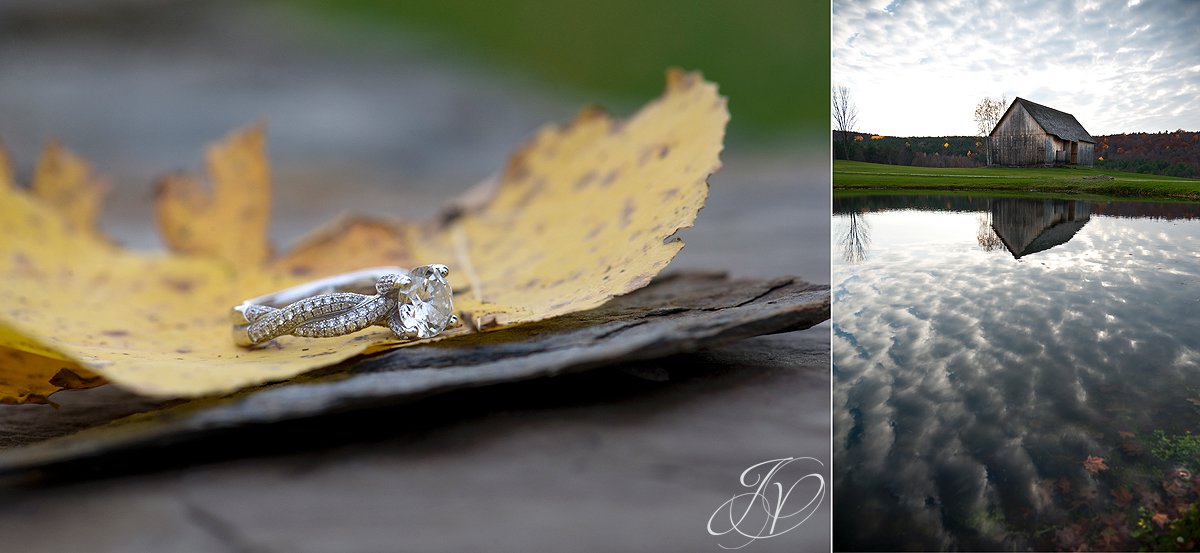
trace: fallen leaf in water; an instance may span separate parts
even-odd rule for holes
[[[1137,442],[1132,440],[1130,441],[1126,441],[1120,444],[1119,448],[1127,457],[1139,457],[1145,453],[1145,448]]]
[[[1133,495],[1128,489],[1116,489],[1111,492],[1114,498],[1114,501],[1119,505],[1126,506],[1132,503],[1133,499]]]
[[[1131,439],[1135,437],[1135,435],[1133,432],[1125,431],[1118,431],[1118,435],[1122,438],[1127,439]]]
[[[1156,511],[1164,506],[1163,496],[1152,489],[1148,487],[1140,490],[1136,493],[1137,497],[1137,502],[1143,507]]]
[[[140,394],[166,397],[217,394],[264,382],[280,380],[363,353],[402,345],[383,328],[332,339],[279,338],[277,347],[242,350],[231,343],[227,309],[244,299],[330,274],[372,266],[444,263],[450,266],[456,306],[467,325],[447,332],[451,336],[594,308],[613,297],[645,286],[683,246],[673,233],[693,222],[707,195],[707,177],[717,169],[728,112],[714,85],[694,73],[671,71],[664,94],[624,122],[587,108],[569,125],[547,127],[513,155],[501,176],[459,203],[455,213],[418,222],[347,217],[315,231],[290,251],[273,255],[267,236],[270,180],[262,127],[239,131],[207,150],[206,178],[173,175],[161,181],[155,203],[159,226],[171,254],[133,252],[113,245],[94,229],[104,186],[79,159],[57,146],[47,147],[29,193],[16,187],[7,157],[0,155],[0,352],[6,360],[0,368],[0,402],[36,402],[65,385],[95,385],[101,377]],[[78,377],[52,380],[65,369]]]
[[[1157,513],[1151,517],[1152,521],[1157,524],[1161,527],[1164,527],[1170,520],[1168,516],[1164,513]]]
[[[1105,464],[1105,460],[1101,457],[1089,455],[1083,464],[1085,470],[1094,473],[1098,473],[1098,472],[1107,470],[1110,468]]]
[[[1104,528],[1099,535],[1099,549],[1109,551],[1120,550],[1122,545],[1125,541],[1126,537],[1122,535],[1121,531],[1114,527],[1110,526]]]
[[[1087,534],[1087,527],[1085,522],[1077,522],[1070,525],[1058,529],[1055,534],[1057,544],[1061,549],[1086,551],[1086,544],[1082,542]]]
[[[1169,496],[1176,497],[1180,497],[1186,495],[1189,491],[1184,482],[1174,478],[1163,480],[1162,485],[1164,490]]]

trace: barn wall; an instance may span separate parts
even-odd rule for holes
[[[1094,144],[1085,142],[1079,142],[1079,152],[1078,161],[1079,165],[1093,166],[1094,162]]]
[[[1066,163],[1070,161],[1070,141],[1051,136],[1051,152],[1048,159],[1050,163]]]
[[[991,138],[993,164],[1010,166],[1039,165],[1054,161],[1054,148],[1049,136],[1036,122],[1022,106],[1018,104],[1001,120]]]

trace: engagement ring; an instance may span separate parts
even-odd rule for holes
[[[435,264],[418,267],[409,271],[395,267],[372,268],[325,278],[245,301],[232,309],[233,339],[237,345],[247,347],[266,342],[283,335],[307,337],[330,337],[346,335],[375,325],[389,327],[399,338],[411,340],[436,336],[447,327],[457,324],[457,317],[453,316],[452,291],[445,279],[449,269],[444,265]]]

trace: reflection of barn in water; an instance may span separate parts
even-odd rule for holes
[[[1016,199],[995,199],[991,205],[992,227],[1010,253],[1018,259],[1024,256],[1043,251],[1069,241],[1090,219],[1089,203],[1082,201]]]

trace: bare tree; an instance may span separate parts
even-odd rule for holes
[[[1007,104],[1006,96],[1002,96],[998,101],[987,96],[979,102],[975,108],[974,119],[977,125],[978,137],[981,139],[977,142],[986,150],[986,162],[989,167],[992,163],[992,156],[990,134],[1004,114]]]
[[[998,250],[1003,247],[1003,243],[993,228],[992,219],[992,214],[990,211],[985,213],[980,213],[977,217],[978,228],[977,229],[977,243],[983,250],[989,252]]]
[[[856,107],[850,98],[850,94],[848,88],[844,86],[838,86],[833,89],[832,100],[832,114],[838,130],[842,132],[843,148],[844,155],[849,159],[849,137],[848,133],[852,132],[857,122],[857,118],[858,112]]]
[[[857,212],[849,212],[847,219],[847,226],[839,241],[842,251],[842,258],[849,264],[861,263],[865,260],[871,243],[870,232],[870,227],[865,218],[863,213]]]

